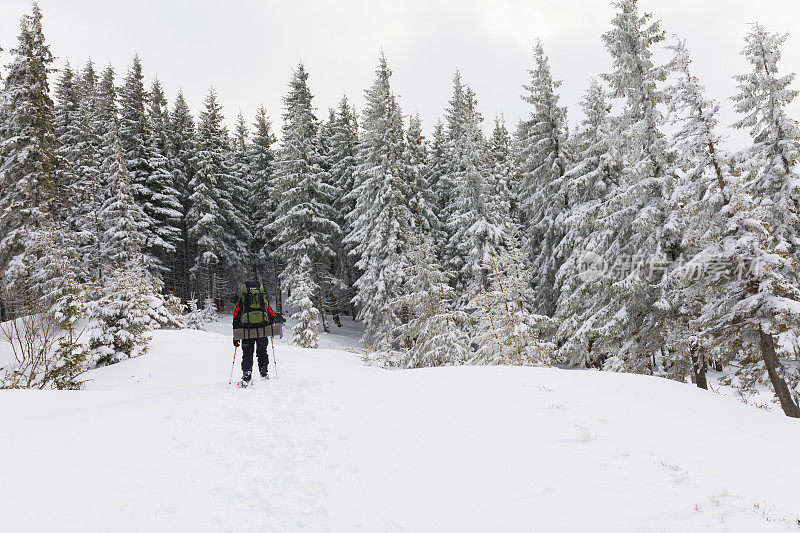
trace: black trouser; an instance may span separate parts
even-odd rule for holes
[[[270,337],[262,337],[264,338],[242,340],[242,362],[241,366],[243,373],[252,373],[254,348],[258,361],[259,373],[264,377],[267,373],[269,362],[267,348]]]

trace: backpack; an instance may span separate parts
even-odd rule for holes
[[[257,288],[246,287],[242,290],[240,300],[243,307],[240,322],[243,327],[249,328],[266,326],[270,323],[269,306],[268,299],[262,285]]]

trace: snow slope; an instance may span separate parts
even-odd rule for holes
[[[0,531],[796,531],[800,529],[800,423],[674,382],[644,376],[534,368],[468,367],[391,372],[362,365],[359,355],[336,349],[305,350],[278,344],[280,378],[249,390],[227,389],[232,351],[229,337],[213,332],[157,331],[150,355],[91,372],[88,392],[0,391]],[[356,344],[347,335],[323,336],[323,347]]]

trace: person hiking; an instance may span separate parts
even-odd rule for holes
[[[250,329],[261,328],[277,323],[286,322],[283,318],[272,310],[263,287],[258,281],[248,280],[239,295],[233,318],[233,329]],[[249,338],[241,340],[242,350],[242,359],[241,366],[243,374],[241,384],[244,388],[248,386],[252,377],[253,359],[254,351],[258,361],[259,372],[262,379],[269,379],[268,372],[269,359],[267,349],[269,341],[269,337],[265,335],[257,338]],[[233,340],[234,346],[238,347],[240,342],[237,338]]]

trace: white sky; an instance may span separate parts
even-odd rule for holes
[[[562,80],[562,103],[569,106],[571,125],[580,119],[577,104],[589,78],[607,70],[610,61],[599,37],[609,27],[613,11],[606,0],[495,0],[482,2],[465,0],[317,0],[142,0],[121,2],[106,0],[39,0],[45,15],[45,34],[61,67],[65,59],[80,67],[90,56],[101,68],[111,61],[121,80],[135,52],[140,54],[148,81],[157,73],[171,102],[181,86],[196,114],[208,89],[212,84],[219,94],[230,124],[240,107],[250,123],[257,106],[263,102],[278,130],[282,99],[293,67],[302,59],[310,74],[309,82],[322,118],[345,92],[361,107],[363,91],[372,81],[379,51],[383,49],[394,73],[393,86],[406,113],[420,112],[427,132],[442,113],[450,95],[452,75],[457,67],[477,93],[479,105],[489,126],[494,115],[502,112],[511,126],[528,111],[519,97],[532,61],[531,47],[537,35],[542,38],[556,78]],[[722,122],[731,123],[735,118],[728,98],[736,91],[731,75],[748,70],[739,53],[748,23],[759,21],[777,33],[800,29],[800,0],[640,0],[641,9],[652,11],[669,33],[685,37],[694,54],[696,72],[713,96],[723,101]],[[2,0],[0,7],[0,46],[5,49],[0,60],[7,65],[9,48],[15,47],[19,17],[30,8],[29,0]],[[800,71],[800,35],[795,35],[784,46],[783,70]],[[737,145],[744,141],[742,134],[732,134],[731,143]],[[793,115],[800,119],[800,101],[792,106]]]

